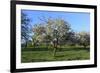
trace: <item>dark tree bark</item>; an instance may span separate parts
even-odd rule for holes
[[[28,43],[27,42],[26,40],[25,47],[26,48]]]

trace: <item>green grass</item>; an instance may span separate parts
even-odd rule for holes
[[[21,57],[21,62],[25,63],[30,62],[37,62],[52,61],[67,61],[71,60],[69,61],[74,60],[86,60],[90,58],[90,55],[89,48],[85,48],[79,47],[75,48],[77,47],[71,48],[73,47],[69,48],[59,48],[56,53],[55,58],[53,55],[53,49],[44,50],[46,49],[42,50],[39,49],[41,48],[34,48],[36,49],[32,48],[26,48],[22,50]],[[39,50],[36,50],[37,49]]]

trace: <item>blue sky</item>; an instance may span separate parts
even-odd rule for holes
[[[78,32],[84,31],[89,32],[90,30],[90,14],[88,13],[84,13],[80,12],[82,13],[78,12],[62,12],[58,11],[60,12],[48,11],[43,11],[29,10],[22,10],[22,13],[23,11],[26,15],[27,13],[27,15],[31,20],[31,24],[33,25],[37,23],[40,23],[42,21],[38,18],[43,18],[43,17],[47,18],[51,17],[52,18],[61,18],[68,22],[71,26],[71,29],[72,27],[73,31]]]

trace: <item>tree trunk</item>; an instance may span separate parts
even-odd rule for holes
[[[33,46],[34,46],[35,49],[35,42]]]
[[[27,41],[25,44],[25,49],[27,46]]]
[[[56,48],[54,48],[53,54],[54,58],[56,54]]]
[[[48,50],[48,41],[46,41],[46,46]]]
[[[84,45],[84,48],[86,48],[86,45]]]
[[[54,42],[54,47],[53,56],[57,55],[56,54],[57,46],[57,42]]]

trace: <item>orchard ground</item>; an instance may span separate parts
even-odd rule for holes
[[[22,48],[21,57],[21,61],[22,63],[37,62],[44,62],[48,61],[46,62],[51,61],[65,61],[80,60],[86,60],[90,59],[90,48],[88,47],[84,48],[83,46],[63,46],[58,48],[57,48],[55,56],[53,56],[53,52],[54,48],[52,47],[38,47],[34,48],[32,47]]]

